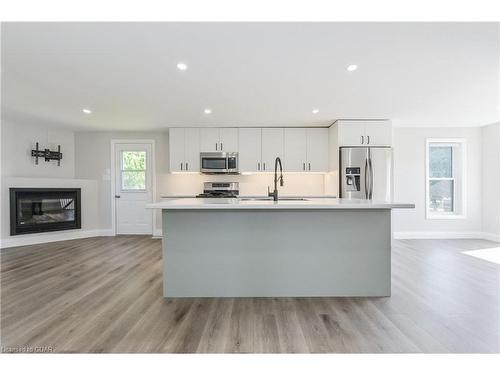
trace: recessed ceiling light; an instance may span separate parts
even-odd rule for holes
[[[354,71],[358,69],[358,65],[354,64],[350,64],[352,65],[347,66],[347,71],[351,71],[350,72]]]
[[[319,109],[314,109],[313,108],[312,113],[315,114],[319,113]]]
[[[186,70],[188,68],[187,64],[181,62],[177,64],[177,68],[182,71]]]
[[[205,110],[204,108],[204,113],[207,114],[211,114],[212,112],[212,110],[208,108],[206,108]]]
[[[82,112],[86,114],[90,114],[93,112],[89,109],[85,108],[81,110],[83,111]]]

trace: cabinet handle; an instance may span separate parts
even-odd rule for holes
[[[188,169],[188,161],[187,163],[186,161],[185,166],[186,172]]]
[[[367,136],[367,144],[370,144],[370,136]]]
[[[364,136],[361,136],[361,144],[364,144]]]
[[[311,169],[311,165],[312,164],[308,163],[308,168],[309,172]]]
[[[183,163],[182,162],[180,163],[181,171],[183,170]]]
[[[220,149],[222,152],[223,148],[223,144],[221,141],[220,145]]]
[[[260,162],[258,162],[258,171],[260,171]]]
[[[263,169],[265,172],[266,169],[266,165],[264,161],[263,165]]]
[[[218,149],[218,143],[216,141],[216,152]]]
[[[303,170],[305,171],[306,170],[305,165],[305,163],[303,163]]]

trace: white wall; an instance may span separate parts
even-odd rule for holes
[[[416,207],[414,210],[395,210],[393,217],[393,228],[395,237],[415,238],[426,237],[441,237],[445,238],[460,237],[480,237],[482,232],[482,186],[481,181],[482,175],[481,128],[468,128],[394,128],[394,172],[395,190],[394,199],[398,201],[415,203]],[[426,138],[465,138],[467,154],[466,181],[466,219],[426,219],[425,214],[426,203],[425,184],[426,167],[425,163],[426,147]]]
[[[75,172],[74,137],[74,132],[67,130],[56,128],[52,128],[34,123],[22,123],[2,120],[2,176],[21,177],[74,178]],[[31,150],[35,148],[35,144],[38,140],[40,149],[48,148],[52,150],[57,150],[57,146],[61,144],[61,151],[63,155],[61,162],[61,166],[58,166],[56,161],[45,162],[44,159],[39,159],[39,164],[35,165],[34,158],[31,157]]]
[[[35,243],[50,242],[56,240],[94,236],[104,234],[99,229],[100,225],[97,209],[97,182],[90,180],[78,180],[74,178],[75,172],[75,155],[74,132],[58,128],[52,128],[37,123],[17,122],[2,119],[1,132],[1,175],[0,198],[1,202],[0,247],[18,246]],[[82,229],[68,231],[10,236],[9,197],[9,187],[58,188],[73,187],[82,189]],[[31,150],[37,141],[40,143],[40,148],[49,148],[54,151],[60,144],[63,155],[60,167],[53,161],[49,162],[39,159],[39,164],[35,165],[34,160],[31,156]]]
[[[482,152],[483,166],[482,189],[482,216],[483,230],[486,238],[500,242],[500,123],[482,127]]]
[[[157,192],[160,192],[159,182],[161,175],[167,173],[168,169],[168,140],[166,132],[77,132],[75,135],[75,174],[77,178],[89,179],[93,179],[97,180],[98,188],[98,194],[97,203],[99,211],[100,223],[100,229],[111,230],[112,226],[111,205],[111,181],[110,177],[111,163],[111,139],[151,139],[155,140],[155,151],[157,183]],[[158,217],[156,226],[161,227],[160,214]]]

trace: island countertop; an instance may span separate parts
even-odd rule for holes
[[[288,200],[285,198],[276,202],[272,200],[237,198],[179,198],[155,203],[147,204],[145,208],[155,209],[182,210],[229,209],[227,210],[254,209],[335,209],[394,209],[415,208],[415,205],[411,203],[404,203],[380,201],[373,201],[360,199],[322,198],[318,199],[312,198],[306,198],[302,200]]]

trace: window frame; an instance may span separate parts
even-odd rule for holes
[[[119,169],[120,176],[120,192],[127,193],[143,193],[148,191],[148,178],[147,173],[148,163],[147,159],[148,155],[146,150],[139,149],[137,150],[120,150],[120,171]],[[145,152],[145,164],[144,162],[145,169],[141,170],[124,170],[123,159],[123,154],[126,152]],[[123,172],[144,172],[145,180],[145,189],[123,189]]]
[[[466,191],[466,184],[467,178],[466,174],[467,164],[467,160],[466,139],[462,138],[426,138],[426,147],[425,170],[426,170],[425,187],[425,204],[426,220],[442,220],[465,219],[466,217],[467,198]],[[456,197],[457,183],[457,178],[454,174],[453,171],[455,171],[454,164],[457,159],[453,152],[452,156],[452,177],[432,178],[430,176],[430,150],[431,144],[437,144],[435,143],[444,145],[452,143],[459,144],[461,151],[461,166],[460,170],[461,176],[461,181],[460,185],[462,193],[460,197]],[[437,181],[442,180],[453,181],[453,212],[449,213],[437,213],[430,211],[429,205],[430,201],[430,183],[432,180]],[[460,202],[461,206],[461,213],[456,213],[457,202]]]

